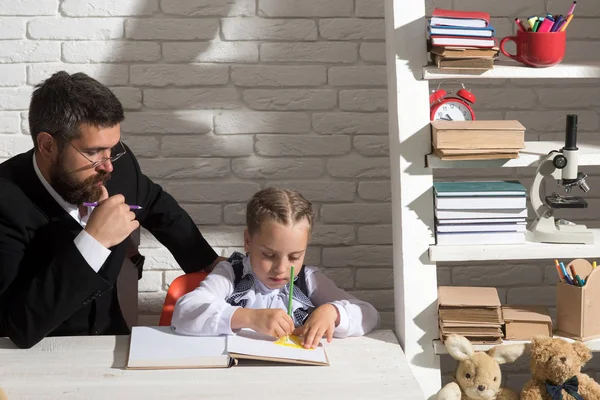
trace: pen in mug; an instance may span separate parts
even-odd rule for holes
[[[565,31],[567,27],[573,18],[574,16],[574,14],[569,14],[571,15],[568,15],[564,22],[558,30],[559,31]]]
[[[568,13],[566,14],[569,15],[573,14],[573,12],[577,4],[577,1],[573,1],[573,3],[570,8]]]
[[[85,202],[84,201],[83,206],[90,207],[96,207],[100,204],[97,202]],[[130,209],[133,210],[139,210],[143,208],[142,206],[136,205],[129,205]]]

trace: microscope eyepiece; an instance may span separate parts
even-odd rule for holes
[[[566,118],[566,128],[565,145],[564,150],[578,150],[577,145],[577,136],[578,114],[568,114]]]

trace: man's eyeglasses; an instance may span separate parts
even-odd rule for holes
[[[72,144],[70,140],[66,138],[63,134],[60,134],[65,141],[87,160],[91,163],[92,168],[95,168],[109,161],[113,163],[127,153],[121,139],[114,147],[110,149],[111,153],[111,157],[102,157],[101,151],[96,151],[87,155]]]

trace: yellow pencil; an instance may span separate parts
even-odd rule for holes
[[[593,261],[592,265],[593,269],[595,269],[597,265],[596,262],[597,261]]]
[[[573,18],[575,16],[572,14],[570,14],[566,19],[564,24],[562,26],[559,31],[565,31],[567,27]]]

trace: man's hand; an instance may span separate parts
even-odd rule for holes
[[[278,337],[278,338],[290,335],[294,329],[294,323],[290,316],[283,309],[254,309],[250,319],[250,328],[254,330],[271,336]]]
[[[303,336],[303,346],[306,348],[316,348],[324,335],[326,335],[329,343],[331,342],[336,325],[339,324],[339,314],[337,308],[331,304],[323,304],[313,311],[303,326],[295,329],[293,333],[294,335]]]
[[[102,195],[98,205],[92,212],[87,222],[85,230],[101,244],[107,248],[117,245],[127,238],[133,231],[139,227],[139,222],[135,219],[136,217],[125,202],[124,197],[120,194],[109,197],[106,188],[102,185]]]

